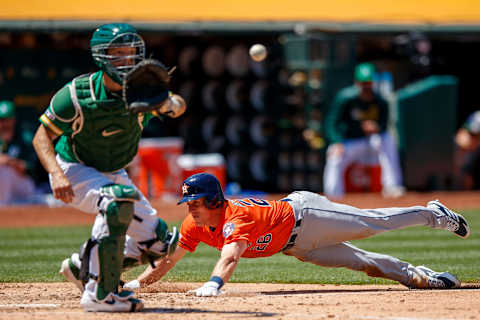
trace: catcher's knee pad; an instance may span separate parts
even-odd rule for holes
[[[101,213],[103,213],[111,235],[123,235],[125,234],[134,214],[134,202],[140,200],[140,195],[134,187],[126,185],[114,184],[103,186],[100,190],[99,209]]]
[[[125,201],[134,202],[140,200],[140,194],[133,186],[117,184],[109,184],[111,185],[106,185],[100,188],[100,194],[102,198],[101,201],[105,198],[116,201]]]

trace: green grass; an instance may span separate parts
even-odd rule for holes
[[[366,250],[392,255],[415,265],[425,264],[435,270],[447,270],[458,275],[463,282],[479,281],[478,264],[480,257],[480,210],[462,211],[469,221],[472,231],[470,238],[466,240],[458,238],[449,232],[422,227],[411,228],[390,232],[370,238],[352,242],[357,246]],[[73,252],[78,250],[83,241],[89,237],[91,227],[58,227],[49,228],[0,229],[0,282],[52,282],[64,280],[57,273],[62,260]],[[268,258],[252,259],[242,259],[231,280],[233,282],[319,283],[357,284],[376,283],[394,283],[390,281],[377,278],[370,278],[362,273],[343,269],[325,268],[301,262],[293,257],[278,254]],[[220,254],[217,250],[201,244],[195,253],[186,255],[164,279],[171,281],[207,281]],[[146,268],[138,267],[126,273],[124,278],[129,280],[134,278]]]

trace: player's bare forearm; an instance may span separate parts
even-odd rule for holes
[[[33,145],[39,159],[45,169],[48,173],[53,174],[57,172],[63,172],[56,161],[56,155],[52,141],[57,137],[42,125],[40,125],[35,134],[33,141]]]
[[[155,261],[155,269],[150,266],[136,279],[139,281],[141,287],[145,287],[149,285],[158,281],[165,275],[175,266],[177,262],[181,260],[187,251],[181,247],[177,247],[177,248],[173,254],[162,259]]]
[[[247,248],[247,241],[243,240],[235,242],[225,245],[222,249],[221,256],[214,269],[211,276],[217,276],[221,278],[225,283],[229,280],[233,273],[239,261],[242,254]]]
[[[44,168],[51,176],[51,186],[54,197],[67,203],[71,202],[74,196],[74,193],[71,184],[58,164],[56,160],[56,155],[52,141],[57,137],[42,125],[40,125],[33,139],[33,146]]]

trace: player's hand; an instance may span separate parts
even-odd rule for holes
[[[380,130],[379,126],[377,122],[373,120],[363,120],[361,124],[362,129],[366,135],[369,135],[374,134],[379,132]]]
[[[159,113],[163,115],[166,115],[172,118],[176,118],[182,115],[186,110],[186,106],[185,101],[181,97],[177,95],[173,95],[167,99],[157,111]]]
[[[10,161],[10,157],[8,155],[4,154],[0,154],[0,165],[8,165],[9,161]]]
[[[467,151],[471,151],[475,149],[478,146],[479,140],[477,136],[473,135],[465,129],[463,128],[457,132],[455,139],[456,142],[459,147]]]
[[[208,281],[201,287],[197,289],[188,291],[187,293],[200,297],[208,297],[217,296],[223,293],[224,292],[219,289],[219,284],[216,282],[212,281]]]
[[[10,166],[16,170],[19,175],[24,175],[26,172],[27,166],[25,161],[20,159],[12,158],[9,164],[10,164]]]
[[[341,143],[336,143],[329,146],[327,152],[328,152],[328,156],[335,156],[339,157],[343,156],[344,152],[344,145]]]
[[[66,203],[70,203],[74,197],[74,193],[70,182],[67,178],[63,172],[60,172],[51,174],[51,185],[53,194],[55,198],[60,200]]]

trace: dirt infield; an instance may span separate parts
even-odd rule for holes
[[[392,319],[480,319],[480,293],[479,286],[470,285],[458,290],[408,290],[403,287],[391,285],[373,286],[300,285],[286,284],[234,284],[230,283],[225,286],[226,294],[215,298],[199,298],[188,295],[186,291],[200,285],[191,283],[164,283],[139,291],[138,296],[145,301],[145,310],[139,314],[127,314],[85,313],[79,305],[80,293],[71,283],[33,283],[31,284],[0,284],[1,297],[0,310],[0,319],[10,320],[25,319],[100,319],[166,319],[182,320],[199,319]]]
[[[467,284],[456,290],[410,290],[398,285],[364,285],[360,286],[288,284],[243,284],[227,283],[225,287],[226,294],[215,298],[197,298],[186,294],[188,290],[198,287],[200,283],[158,283],[138,291],[139,297],[145,301],[146,309],[140,314],[87,314],[79,306],[80,292],[70,283],[0,283],[0,319],[69,319],[73,320],[82,319],[202,319],[388,319],[392,320],[421,319],[480,319],[480,284]],[[66,207],[51,208],[35,207],[15,207],[0,209],[0,227],[49,226],[91,224],[94,217]],[[340,202],[351,204],[363,208],[422,205],[432,199],[438,199],[451,208],[459,209],[480,208],[480,193],[471,192],[451,193],[411,193],[399,199],[384,199],[374,194],[364,194],[350,195]],[[180,221],[186,214],[185,207],[158,201],[152,203],[161,216],[170,221]],[[281,198],[280,194],[268,198]]]

